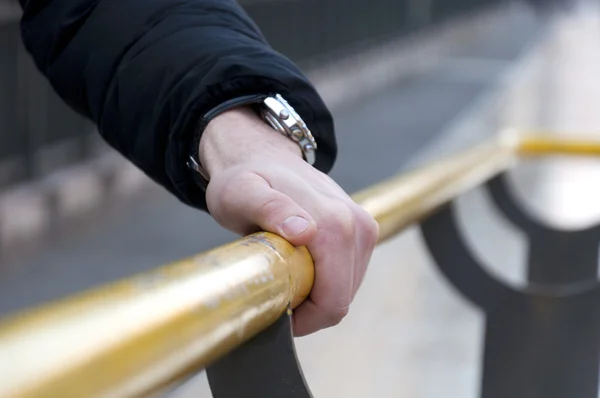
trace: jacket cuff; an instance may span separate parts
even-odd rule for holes
[[[199,91],[194,101],[189,104],[176,124],[169,138],[169,146],[166,158],[166,169],[176,194],[184,203],[196,208],[207,211],[205,188],[199,184],[193,170],[186,165],[192,149],[193,142],[200,140],[202,132],[198,132],[198,123],[210,110],[226,102],[242,96],[279,93],[284,97],[303,119],[313,134],[319,149],[314,167],[327,174],[333,166],[337,152],[335,140],[333,118],[320,97],[312,87],[308,86],[301,87],[291,90],[284,84],[269,78],[255,76],[237,77],[237,78],[217,84]]]

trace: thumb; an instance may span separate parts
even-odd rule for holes
[[[253,174],[246,175],[243,182],[237,181],[235,189],[226,189],[219,201],[219,220],[224,227],[240,233],[245,233],[254,230],[258,227],[264,231],[274,233],[282,237],[295,246],[307,246],[317,233],[316,223],[312,217],[290,197],[274,189],[260,176]]]

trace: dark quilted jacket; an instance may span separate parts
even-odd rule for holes
[[[201,114],[225,101],[246,94],[278,92],[284,96],[305,120],[317,138],[319,149],[317,168],[327,173],[331,168],[336,155],[333,120],[330,113],[312,85],[291,61],[271,48],[255,24],[234,0],[20,0],[24,13],[21,23],[23,40],[39,68],[62,98],[75,110],[93,120],[106,141],[158,183],[189,205],[202,209],[206,206],[204,193],[195,183],[185,163],[194,130]]]

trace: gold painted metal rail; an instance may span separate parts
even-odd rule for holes
[[[308,296],[313,283],[314,273],[312,260],[306,248],[295,248],[277,235],[258,233],[181,262],[14,316],[0,322],[0,397],[134,397],[153,392],[205,367],[217,358],[234,349],[273,323],[290,305],[294,308]],[[380,241],[387,239],[452,199],[510,167],[519,155],[536,155],[554,153],[600,155],[600,142],[539,135],[510,140],[500,139],[382,183],[353,195],[354,199],[375,217],[380,226]]]

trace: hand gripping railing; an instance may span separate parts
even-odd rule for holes
[[[204,368],[272,325],[290,308],[296,308],[310,293],[314,276],[313,262],[306,248],[295,248],[283,239],[270,233],[257,233],[189,259],[126,280],[13,316],[0,322],[0,397],[133,397],[155,392]],[[558,153],[600,155],[600,142],[541,134],[530,136],[502,135],[502,138],[374,186],[354,195],[353,199],[374,216],[380,226],[380,242],[391,237],[466,191],[507,170],[520,155],[537,155]]]

